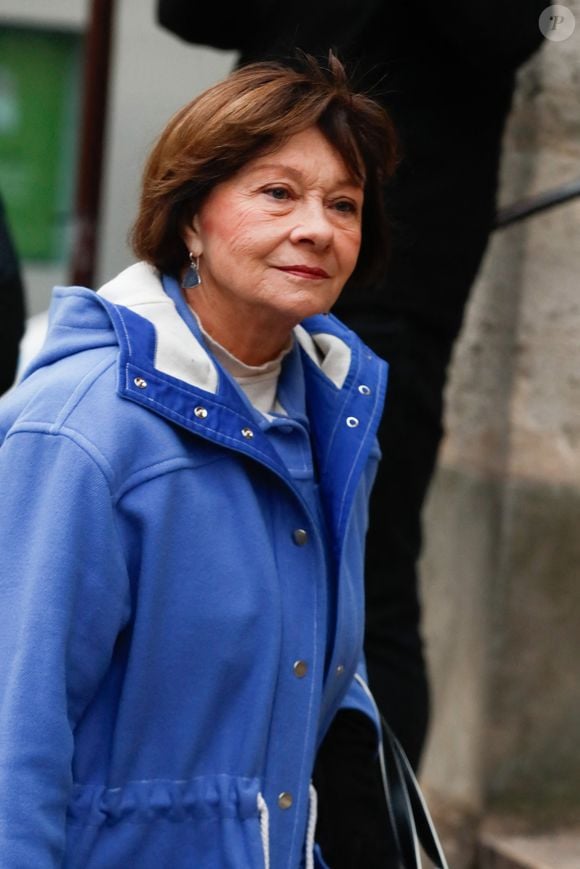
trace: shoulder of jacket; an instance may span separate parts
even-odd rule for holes
[[[132,485],[131,480],[143,482],[181,467],[189,467],[215,460],[215,454],[208,455],[211,446],[192,438],[183,439],[188,435],[147,409],[118,395],[116,385],[118,374],[118,352],[109,348],[107,353],[103,350],[90,350],[59,363],[52,371],[40,370],[21,386],[20,407],[14,413],[5,415],[3,428],[6,440],[22,433],[37,434],[40,450],[45,437],[58,438],[74,443],[100,470],[105,477],[113,497],[118,497]],[[75,460],[76,450],[71,451],[71,461]]]

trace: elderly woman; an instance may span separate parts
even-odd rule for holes
[[[318,748],[342,709],[377,722],[361,663],[363,628],[363,555],[367,502],[378,457],[374,439],[385,391],[386,366],[329,312],[352,272],[367,276],[380,265],[385,245],[381,185],[393,169],[394,147],[390,122],[376,103],[350,90],[339,62],[331,56],[327,70],[306,59],[294,67],[261,63],[237,72],[198,97],[170,120],[148,160],[132,247],[140,260],[96,292],[77,287],[55,290],[48,341],[19,386],[0,405],[0,490],[2,494],[0,609],[0,849],[2,869],[244,869],[325,865],[315,840],[316,793],[311,783]]]

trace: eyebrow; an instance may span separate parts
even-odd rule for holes
[[[263,170],[263,169],[280,171],[284,172],[296,180],[302,180],[303,176],[303,173],[290,165],[279,163],[260,163],[252,172],[257,172]],[[353,177],[349,176],[345,178],[339,179],[336,185],[338,187],[352,187],[362,191],[363,185],[358,183]]]

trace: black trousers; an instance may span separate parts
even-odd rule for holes
[[[365,648],[370,686],[381,711],[402,743],[413,766],[417,770],[425,740],[429,716],[429,693],[420,627],[421,613],[417,564],[422,544],[421,512],[433,471],[442,434],[443,390],[452,344],[405,316],[383,323],[381,329],[354,323],[357,331],[377,354],[389,361],[390,369],[387,403],[379,432],[382,457],[371,500],[365,565],[366,613]]]

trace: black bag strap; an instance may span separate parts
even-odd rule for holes
[[[386,799],[391,822],[404,869],[421,869],[422,865],[419,844],[427,855],[437,869],[448,869],[448,865],[440,842],[419,786],[409,762],[401,745],[381,714],[382,727],[384,736],[381,754],[381,766]]]

